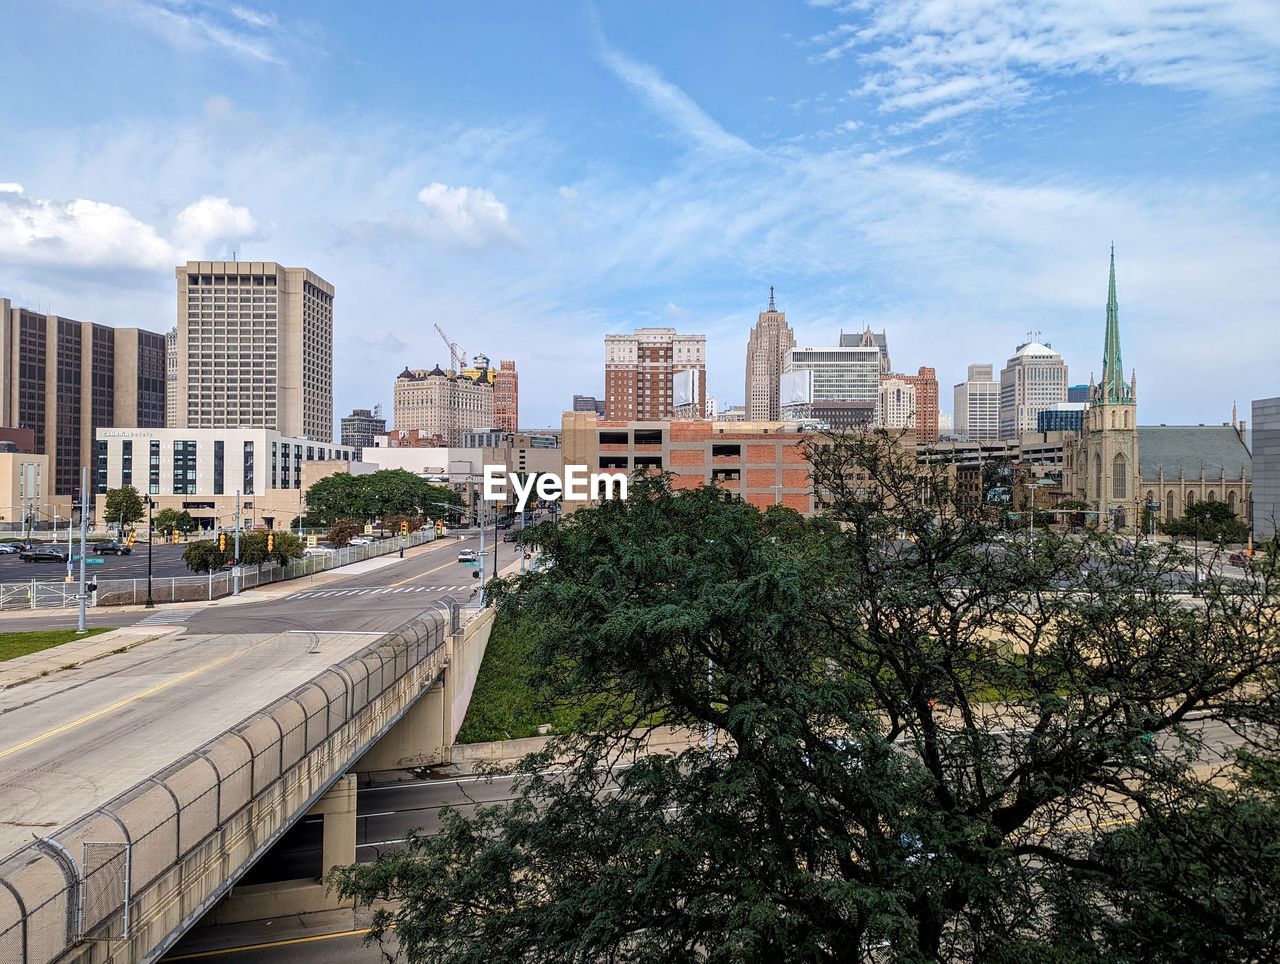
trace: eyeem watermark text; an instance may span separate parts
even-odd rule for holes
[[[569,501],[601,500],[615,498],[627,499],[628,479],[624,474],[604,473],[589,473],[587,465],[566,465],[563,478],[553,473],[540,473],[522,478],[518,475],[509,473],[503,465],[485,465],[483,476],[483,500],[489,502],[507,502],[508,485],[516,500],[516,511],[523,511],[532,494],[539,500],[552,501],[563,499]]]

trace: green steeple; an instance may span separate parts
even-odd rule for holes
[[[1118,308],[1116,292],[1114,245],[1112,245],[1111,252],[1107,307],[1106,312],[1106,329],[1102,381],[1100,388],[1103,402],[1125,402],[1131,393],[1123,378],[1123,372],[1118,321]]]

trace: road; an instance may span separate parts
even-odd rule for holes
[[[66,575],[66,563],[29,563],[21,561],[17,554],[0,554],[0,583],[29,582],[33,579],[43,582],[62,582]],[[137,543],[132,554],[123,556],[103,555],[103,565],[86,566],[86,573],[101,578],[122,579],[147,578],[147,552],[145,544]],[[153,578],[192,575],[180,557],[187,546],[156,544],[153,550]],[[78,579],[79,563],[73,562],[73,575]],[[79,554],[78,539],[74,546],[73,556]],[[67,543],[63,542],[59,547],[65,551]],[[97,555],[90,549],[89,558]]]
[[[265,601],[120,615],[144,616],[157,624],[185,624],[184,631],[0,692],[0,856],[30,842],[31,834],[66,824],[154,773],[330,665],[361,648],[447,594],[463,601],[469,592],[455,587],[474,585],[470,569],[456,562],[457,550],[476,543],[474,535],[466,540],[438,540],[400,559],[367,560],[349,568],[361,571],[323,583],[330,595],[318,598],[302,579],[290,595]],[[514,546],[500,545],[500,564],[514,560]]]

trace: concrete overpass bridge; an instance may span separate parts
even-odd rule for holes
[[[452,596],[392,596],[393,590],[451,565],[421,570],[442,556],[423,556],[397,564],[411,573],[405,580],[354,575],[336,584],[363,583],[321,610],[313,597],[290,608],[280,603],[228,609],[211,622],[268,632],[182,633],[98,661],[92,669],[62,673],[0,693],[0,778],[0,880],[0,964],[145,962],[157,959],[304,815],[323,815],[324,867],[355,860],[355,772],[443,762],[462,722],[492,624],[493,612],[464,609]],[[369,582],[387,582],[387,596],[372,595]],[[384,625],[390,629],[352,630],[349,625]],[[280,628],[295,623],[336,628]],[[460,581],[458,572],[437,579]]]

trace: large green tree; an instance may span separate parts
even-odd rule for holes
[[[1249,537],[1249,525],[1237,517],[1229,505],[1217,500],[1197,501],[1189,506],[1182,517],[1164,522],[1161,527],[1166,534],[1190,539],[1197,538],[1202,541],[1217,543],[1242,543]]]
[[[400,901],[374,916],[374,937],[391,925],[409,961],[731,961],[1187,959],[1189,925],[1216,957],[1246,959],[1275,939],[1279,857],[1268,830],[1274,804],[1224,746],[1246,735],[1259,759],[1274,767],[1280,613],[1274,559],[1237,581],[1211,580],[1195,604],[1180,592],[1187,560],[1175,547],[1128,547],[1097,531],[1073,539],[1037,529],[1036,538],[998,544],[991,509],[953,487],[946,466],[922,467],[886,433],[829,437],[811,452],[823,515],[811,521],[780,507],[761,512],[712,487],[675,493],[664,478],[633,480],[628,501],[610,501],[529,533],[553,565],[495,587],[505,613],[544,627],[533,644],[534,684],[553,708],[580,711],[578,729],[522,763],[523,787],[513,803],[445,815],[442,833],[333,876],[339,893],[358,902]],[[1216,813],[1239,816],[1230,840],[1247,861],[1249,884],[1236,875],[1219,894],[1194,855],[1211,852]],[[714,735],[676,756],[635,756],[647,729],[659,723]],[[1152,923],[1175,919],[1182,904],[1198,912],[1165,937]],[[1157,874],[1162,854],[1174,856],[1185,876]]]
[[[142,497],[133,486],[127,485],[106,491],[104,502],[104,522],[108,524],[117,524],[127,527],[145,518],[145,507]]]
[[[152,520],[152,527],[157,532],[166,534],[176,529],[180,532],[187,533],[195,531],[197,527],[196,521],[188,511],[166,508],[154,513]]]
[[[334,474],[318,481],[308,489],[306,499],[308,518],[318,525],[331,525],[340,519],[351,518],[366,522],[382,521],[392,516],[428,516],[433,518],[448,511],[442,506],[461,506],[461,498],[449,488],[431,483],[406,470],[378,470],[367,475]]]

